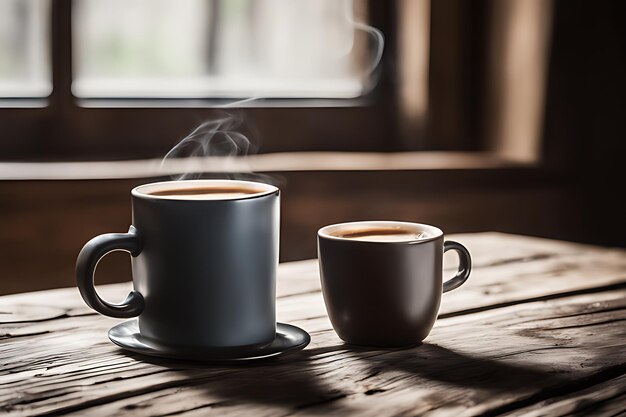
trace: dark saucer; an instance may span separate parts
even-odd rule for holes
[[[167,346],[141,336],[139,332],[137,319],[132,319],[119,324],[111,328],[108,333],[109,339],[121,348],[141,354],[165,358],[188,360],[225,362],[236,361],[236,362],[268,358],[280,356],[300,350],[307,346],[311,340],[307,332],[295,326],[277,322],[276,331],[276,336],[273,342],[267,345],[256,347],[222,348],[188,348]]]

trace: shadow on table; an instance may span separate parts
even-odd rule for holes
[[[507,361],[463,354],[434,344],[425,344],[407,349],[370,349],[344,344],[308,349],[283,358],[231,365],[162,360],[129,353],[125,354],[134,358],[168,368],[182,376],[182,387],[206,393],[207,400],[203,407],[263,405],[300,410],[323,405],[326,413],[355,411],[346,401],[337,401],[353,393],[328,385],[329,377],[323,375],[346,366],[358,367],[353,372],[364,374],[358,380],[362,382],[377,376],[384,380],[384,372],[399,371],[419,379],[416,383],[434,381],[474,389],[487,390],[494,393],[522,391],[539,384],[546,386],[568,382],[566,378],[528,364],[513,364]],[[364,394],[369,395],[385,391],[376,389],[375,379],[371,379],[371,388]],[[321,363],[318,359],[337,355],[336,366],[327,367],[334,359]],[[344,352],[339,359],[338,352]],[[351,361],[349,365],[343,359]]]
[[[271,359],[230,364],[208,363],[170,360],[147,357],[129,352],[121,351],[124,355],[162,367],[168,368],[182,376],[184,381],[180,386],[206,393],[207,401],[205,405],[198,407],[243,406],[257,406],[262,405],[288,408],[295,411],[307,409],[323,404],[328,412],[351,412],[351,407],[336,401],[347,396],[346,393],[325,383],[315,371],[312,361],[312,355],[305,351],[295,353],[283,358]]]
[[[368,352],[371,354],[363,358],[369,365],[368,375],[375,376],[390,370],[398,370],[425,380],[438,381],[457,386],[491,391],[496,393],[501,392],[522,391],[538,384],[549,386],[572,381],[562,375],[552,373],[536,365],[520,363],[515,364],[508,361],[464,354],[438,345],[425,343],[415,347],[399,350],[382,350],[374,351],[370,349],[348,345],[341,345],[340,348],[363,354]]]

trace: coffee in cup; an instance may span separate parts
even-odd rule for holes
[[[346,230],[344,231],[340,230],[330,235],[341,238],[364,241],[379,242],[404,242],[419,239],[425,236],[423,232],[400,226],[391,226],[387,227],[365,227],[360,229]]]

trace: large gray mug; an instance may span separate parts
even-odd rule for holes
[[[127,233],[111,233],[98,236],[88,242],[78,256],[76,268],[78,288],[87,305],[103,315],[120,318],[138,317],[139,330],[142,336],[170,346],[222,348],[264,345],[274,341],[276,330],[275,307],[275,282],[279,249],[279,190],[271,185],[246,181],[214,180],[160,182],[139,186],[132,190],[132,225]],[[133,290],[121,304],[112,304],[100,298],[94,287],[93,277],[98,262],[106,254],[115,250],[128,251],[132,256]],[[209,199],[185,196],[185,192],[205,187],[242,188],[251,192],[243,195]],[[183,195],[161,195],[174,189]]]

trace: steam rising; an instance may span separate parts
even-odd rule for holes
[[[354,21],[354,15],[353,11],[354,7],[353,0],[344,0],[344,11],[346,18],[350,24],[354,27],[355,31],[364,31],[371,39],[371,50],[369,54],[369,62],[364,68],[362,77],[363,87],[363,94],[367,93],[373,89],[377,83],[378,79],[377,71],[383,56],[385,41],[383,32],[379,29],[361,22]]]
[[[171,160],[183,160],[187,161],[183,174],[174,177],[173,179],[180,180],[192,179],[200,177],[202,171],[209,172],[228,172],[234,170],[238,171],[247,170],[240,164],[233,166],[233,157],[244,156],[256,152],[257,146],[242,132],[244,127],[244,120],[241,112],[223,112],[218,118],[204,122],[183,139],[166,154],[161,163],[161,168]]]
[[[254,141],[256,135],[245,135],[244,131],[250,131],[250,126],[245,125],[242,110],[227,111],[223,111],[216,119],[205,121],[184,138],[167,153],[161,163],[161,168],[170,162],[184,173],[171,178],[177,180],[182,180],[198,178],[204,173],[220,173],[221,177],[225,177],[233,179],[248,179],[277,184],[277,177],[254,173],[253,174],[244,157],[257,152],[259,143]],[[370,40],[367,47],[368,52],[366,60],[361,66],[360,74],[362,85],[362,94],[366,94],[374,88],[378,79],[377,70],[382,59],[384,47],[384,35],[380,30],[364,23],[355,21],[353,10],[353,0],[343,0],[343,11],[345,18],[354,29],[355,34],[359,31],[365,32]],[[232,102],[220,107],[240,107],[244,104],[269,97],[258,96]],[[355,46],[353,41],[350,50],[342,57],[336,57],[337,61],[351,58],[351,53]]]

